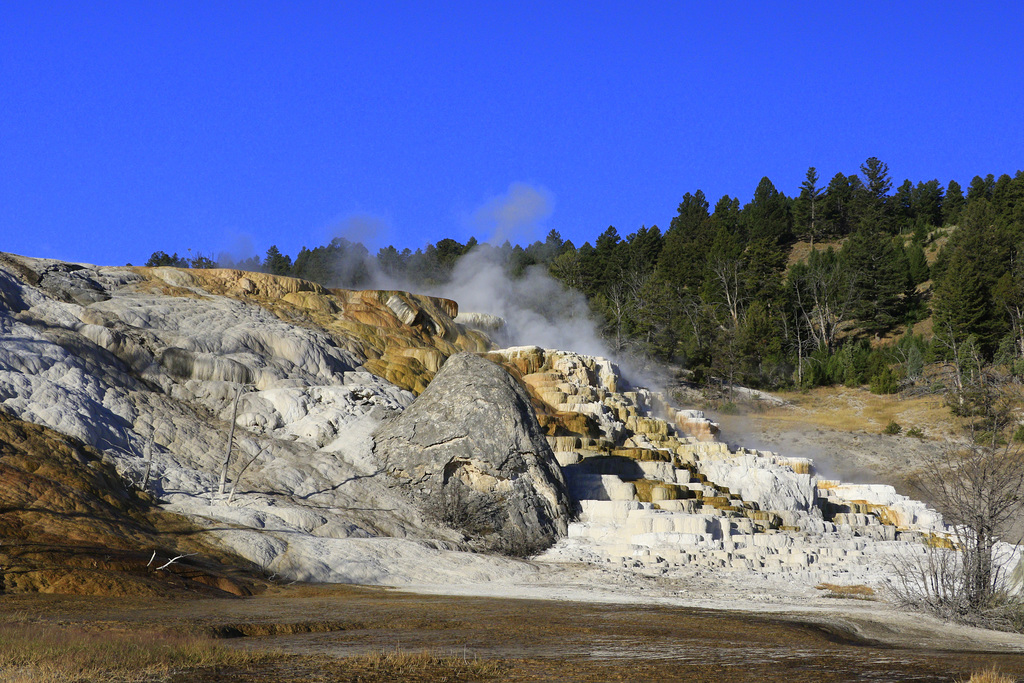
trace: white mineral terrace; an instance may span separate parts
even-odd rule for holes
[[[715,440],[718,428],[698,411],[671,409],[659,395],[644,389],[628,390],[612,362],[569,352],[519,347],[496,352],[522,366],[524,383],[562,419],[577,426],[547,437],[580,511],[564,539],[532,562],[456,550],[461,534],[430,521],[411,501],[397,493],[375,459],[372,434],[385,419],[412,404],[412,394],[364,370],[362,358],[314,327],[291,324],[248,300],[211,294],[172,269],[157,269],[189,296],[164,294],[134,270],[82,266],[65,273],[59,263],[21,260],[45,276],[37,288],[0,266],[0,327],[0,403],[6,412],[75,437],[103,450],[125,478],[139,483],[152,464],[150,491],[170,509],[197,519],[226,547],[282,579],[442,587],[447,591],[527,593],[512,586],[540,585],[539,575],[551,576],[544,596],[564,595],[556,585],[583,563],[583,583],[604,582],[611,594],[626,596],[636,580],[665,579],[668,590],[706,600],[714,590],[729,597],[791,592],[805,599],[818,581],[884,586],[894,558],[924,553],[946,536],[939,514],[883,485],[856,485],[818,479],[809,460],[727,446]],[[234,498],[215,496],[237,385],[235,375],[246,375],[255,387],[243,398],[235,419],[238,459],[230,478],[236,482],[243,457],[249,463]],[[1019,553],[1004,553],[1004,570],[1019,566]],[[61,301],[50,294],[67,290]]]

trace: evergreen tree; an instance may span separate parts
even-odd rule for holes
[[[866,189],[871,200],[879,204],[884,204],[892,185],[888,172],[888,165],[876,158],[870,156],[860,168],[866,182]]]
[[[937,178],[926,182],[919,182],[915,188],[912,197],[912,210],[915,220],[924,220],[931,227],[940,227],[943,222],[943,211],[944,191]]]
[[[980,200],[991,200],[995,183],[995,178],[993,174],[989,174],[984,178],[977,175],[973,178],[968,188],[966,199],[966,203],[970,204]]]
[[[769,178],[763,176],[756,189],[752,201],[744,207],[741,222],[745,228],[747,241],[766,239],[776,245],[788,244],[792,239],[792,218],[788,198],[777,190]]]
[[[909,273],[912,283],[915,285],[925,282],[930,278],[930,271],[925,253],[921,243],[915,240],[911,243],[906,252]]]
[[[932,305],[936,338],[948,349],[954,349],[965,343],[972,336],[976,337],[983,348],[991,351],[995,342],[988,307],[989,299],[984,280],[976,260],[963,250],[956,250],[950,257],[941,279],[936,284]]]
[[[892,232],[891,214],[889,210],[888,195],[892,185],[888,172],[888,165],[874,157],[869,157],[860,168],[865,180],[865,210],[861,219],[872,222],[879,228],[888,232]]]
[[[146,267],[160,267],[164,266],[184,268],[189,267],[187,260],[181,257],[176,253],[169,255],[162,251],[156,251],[150,257],[146,263]]]
[[[725,230],[741,241],[744,240],[740,224],[741,212],[739,198],[733,198],[728,195],[723,195],[716,204],[713,213],[708,220],[707,229],[707,234],[714,236],[721,230]]]
[[[908,178],[899,186],[894,194],[890,199],[890,212],[892,220],[897,232],[903,232],[914,225],[916,216],[913,203],[914,187]]]
[[[383,273],[393,278],[399,278],[406,270],[406,264],[411,253],[407,247],[400,253],[395,246],[389,246],[379,249],[376,259],[378,266]]]
[[[695,194],[686,193],[678,207],[676,216],[672,219],[669,230],[665,233],[658,263],[658,276],[678,287],[695,289],[700,286],[706,254],[706,247],[709,240],[708,225],[708,203],[702,191],[697,190]]]
[[[677,209],[677,215],[672,219],[668,233],[679,232],[685,234],[690,239],[698,239],[703,236],[708,216],[709,204],[703,192],[698,189],[694,194],[686,193]]]
[[[908,308],[913,291],[902,250],[893,239],[868,223],[853,233],[841,252],[846,264],[852,275],[857,298],[852,309],[852,317],[859,321],[864,330],[874,333],[885,332],[901,322]]]
[[[564,249],[551,263],[549,267],[549,273],[567,287],[585,292],[583,262],[581,251],[574,248],[571,242],[567,242],[568,248]]]
[[[857,222],[857,198],[862,186],[857,176],[847,176],[838,172],[830,181],[825,192],[822,218],[824,225],[824,233],[835,236],[844,236],[850,234]]]
[[[263,264],[263,270],[268,273],[276,275],[291,275],[292,262],[290,257],[281,253],[276,245],[272,245],[267,251]]]
[[[808,239],[813,248],[815,238],[819,235],[821,219],[821,206],[825,190],[817,185],[819,179],[816,168],[812,166],[807,170],[805,179],[800,188],[800,194],[793,203],[793,209],[794,231],[800,236]]]
[[[438,264],[441,270],[449,275],[454,268],[457,261],[465,252],[465,246],[454,239],[446,238],[438,241],[434,247]]]
[[[777,377],[783,364],[782,337],[775,319],[763,301],[754,300],[745,312],[742,324],[736,336],[736,341],[741,379],[744,384],[751,386],[770,386]]]
[[[596,240],[593,250],[584,253],[584,269],[588,272],[585,280],[591,288],[589,294],[607,293],[610,286],[621,281],[625,262],[623,245],[617,229],[610,225]]]
[[[654,271],[663,247],[663,238],[657,226],[653,226],[649,229],[644,225],[635,233],[630,234],[627,238],[627,268],[632,271],[646,274]]]
[[[950,180],[947,187],[945,198],[942,208],[942,221],[944,225],[954,225],[958,223],[965,201],[961,186],[954,180]]]

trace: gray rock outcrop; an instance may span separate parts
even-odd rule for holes
[[[375,434],[375,452],[385,469],[422,503],[428,514],[465,533],[476,547],[527,556],[546,547],[566,532],[570,506],[566,486],[559,467],[539,425],[527,393],[501,366],[467,352],[450,357],[426,389],[402,414],[383,424]]]

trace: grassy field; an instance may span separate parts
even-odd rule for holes
[[[955,434],[957,425],[941,395],[928,395],[906,398],[895,395],[878,395],[861,388],[833,387],[821,387],[805,391],[775,393],[788,404],[781,407],[771,407],[756,413],[757,418],[781,424],[798,424],[818,428],[849,432],[882,433],[889,422],[894,421],[901,425],[905,431],[915,427],[921,430],[928,439],[945,439]]]
[[[843,628],[776,616],[664,607],[421,595],[347,586],[295,586],[244,599],[113,599],[32,595],[0,596],[0,681],[176,681],[194,683],[221,681],[574,681],[578,683],[643,680],[824,682],[858,680],[915,681],[958,681],[991,667],[1013,679],[1024,676],[1024,654],[991,653],[937,649],[922,649],[866,640]]]

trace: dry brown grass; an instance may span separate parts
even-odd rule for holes
[[[897,395],[877,395],[861,388],[833,387],[820,387],[805,391],[780,392],[775,395],[787,402],[787,406],[769,408],[757,417],[782,424],[797,424],[848,432],[881,433],[889,422],[894,421],[908,429],[914,427],[921,429],[928,438],[943,438],[952,434],[955,426],[941,395],[928,395],[902,399]]]
[[[793,244],[788,256],[787,263],[787,267],[791,267],[796,263],[800,261],[806,261],[812,249],[810,242],[800,241]],[[837,251],[841,249],[845,239],[825,241],[818,241],[813,244],[813,250],[825,251],[830,247]]]
[[[850,585],[843,585],[828,583],[821,583],[814,587],[818,590],[827,591],[824,597],[833,598],[842,598],[866,600],[873,600],[876,592],[870,587],[862,584]]]
[[[999,673],[993,666],[993,668],[978,672],[973,673],[966,683],[1016,683],[1018,679],[1011,677]]]
[[[244,667],[273,660],[278,654],[229,649],[211,639],[152,630],[91,631],[83,627],[72,627],[48,624],[7,624],[0,625],[0,682],[27,681],[62,683],[78,681],[125,681],[150,680],[154,677],[197,668],[216,666]]]
[[[494,678],[502,675],[510,666],[501,660],[483,659],[473,656],[446,654],[428,650],[416,652],[410,652],[398,649],[348,657],[342,659],[348,675],[357,675],[361,673],[369,677],[375,677],[381,680],[460,680],[467,678],[474,680]]]
[[[0,625],[49,625],[59,631],[73,625],[89,633],[164,634],[174,643],[182,634],[252,633],[222,641],[195,638],[204,645],[260,653],[271,647],[285,651],[235,665],[193,658],[168,674],[155,666],[148,680],[169,683],[223,683],[227,681],[272,681],[276,683],[423,683],[504,680],[570,683],[595,683],[676,680],[711,681],[718,683],[842,683],[853,680],[911,681],[968,679],[971,673],[994,666],[1006,675],[1024,676],[1024,656],[1013,652],[975,651],[956,642],[950,650],[931,650],[924,630],[894,633],[890,622],[859,622],[855,632],[834,620],[803,622],[768,614],[719,612],[653,605],[626,605],[419,595],[403,591],[332,585],[304,586],[273,587],[255,598],[234,599],[143,597],[109,598],[23,594],[0,596]],[[100,676],[77,672],[49,678],[41,666],[26,673],[0,664],[0,681],[51,680],[140,680],[142,671],[116,676],[108,666]],[[908,649],[906,641],[924,643]]]

